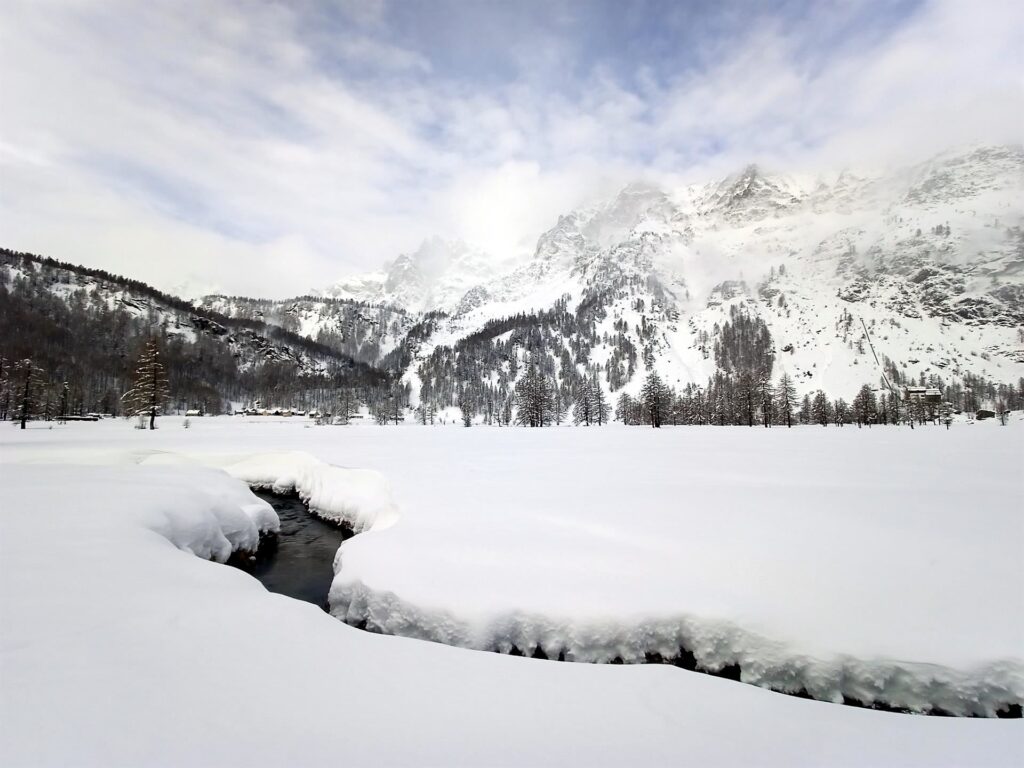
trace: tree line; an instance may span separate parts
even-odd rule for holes
[[[961,407],[964,402],[976,402],[977,393],[965,399],[961,381],[938,389],[943,394],[934,402],[916,397],[904,397],[901,390],[889,390],[864,383],[850,402],[841,397],[832,398],[821,390],[798,397],[792,378],[785,373],[774,383],[763,377],[753,386],[750,379],[739,380],[719,372],[703,387],[689,383],[679,391],[664,384],[658,374],[651,372],[646,378],[638,396],[622,393],[616,401],[615,418],[628,425],[715,425],[772,426],[816,425],[827,426],[918,425],[950,422],[957,411],[975,412]],[[1024,408],[1024,378],[1015,385],[975,382],[975,388],[990,393],[995,415]]]

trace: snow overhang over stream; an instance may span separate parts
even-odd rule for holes
[[[565,430],[551,438],[526,431],[474,430],[471,437],[449,437],[405,430],[407,456],[393,457],[396,476],[425,439],[438,441],[401,486],[400,504],[381,472],[335,467],[300,451],[232,455],[145,451],[89,452],[90,463],[135,464],[155,473],[159,464],[209,475],[211,465],[254,486],[299,493],[316,513],[366,532],[341,546],[329,602],[334,616],[367,629],[470,648],[593,662],[628,662],[690,655],[696,667],[714,671],[737,667],[744,682],[830,701],[851,701],[913,710],[989,716],[1024,699],[1020,484],[1016,468],[1021,429],[954,431],[955,451],[935,431],[885,430],[803,431],[699,429],[673,431]],[[460,440],[471,440],[473,460],[426,484],[426,472],[456,457],[445,453]],[[385,431],[367,431],[370,461],[377,464],[376,439],[400,440]],[[233,545],[254,535],[249,530],[222,535]],[[209,557],[210,552],[167,536],[179,546]]]

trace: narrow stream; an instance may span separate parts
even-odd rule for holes
[[[333,563],[340,544],[352,535],[350,531],[324,521],[309,512],[298,496],[281,496],[254,490],[255,495],[272,505],[280,518],[280,532],[275,536],[265,537],[253,559],[234,559],[229,563],[252,574],[269,590],[318,605],[324,610],[328,609],[328,594],[334,576]]]

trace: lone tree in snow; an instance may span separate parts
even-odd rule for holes
[[[12,378],[14,393],[14,419],[20,422],[20,428],[25,430],[28,421],[40,415],[42,408],[45,387],[45,383],[42,369],[32,363],[32,359],[26,358],[15,365],[15,369]]]
[[[122,396],[126,411],[130,415],[149,416],[149,430],[155,429],[155,419],[170,396],[165,366],[160,360],[160,353],[156,341],[151,339],[144,348],[135,373],[134,386]]]

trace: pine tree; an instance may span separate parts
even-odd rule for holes
[[[337,425],[348,425],[353,415],[357,414],[359,407],[359,403],[353,391],[350,387],[344,387],[336,395],[336,399],[333,408],[333,423]]]
[[[625,425],[632,425],[636,423],[635,418],[636,404],[631,396],[624,392],[618,398],[616,406],[616,418]]]
[[[823,391],[818,390],[815,395],[811,405],[811,414],[814,421],[819,424],[827,427],[832,413],[832,408],[827,397]]]
[[[542,427],[554,420],[555,410],[554,388],[551,382],[538,368],[535,362],[531,361],[526,371],[515,387],[516,421],[520,425],[532,427]]]
[[[596,419],[595,409],[596,403],[596,398],[593,385],[590,380],[585,380],[578,388],[573,405],[573,419],[575,424],[583,424],[589,427],[592,421]]]
[[[789,375],[784,373],[780,378],[775,393],[775,403],[776,409],[781,418],[785,421],[787,428],[792,428],[793,412],[796,405],[796,389]]]
[[[421,401],[415,412],[417,418],[423,426],[433,423],[434,415],[434,409],[432,404],[426,401]]]
[[[764,427],[768,428],[771,424],[773,420],[773,415],[775,395],[774,391],[767,373],[763,373],[758,383],[761,402],[762,416]]]
[[[859,391],[852,404],[853,416],[859,427],[865,424],[869,425],[877,420],[878,416],[878,398],[869,385],[865,384]]]
[[[942,422],[948,430],[952,423],[954,414],[952,405],[948,402],[943,402],[940,408],[940,418]]]
[[[646,418],[652,427],[661,428],[669,402],[669,392],[657,374],[652,371],[646,379],[641,390],[641,403]]]
[[[802,401],[799,413],[799,420],[801,424],[806,425],[811,424],[814,418],[813,415],[813,406],[809,395],[805,395]]]
[[[738,384],[738,388],[741,408],[746,422],[750,428],[754,425],[756,394],[756,387],[753,375],[745,371],[739,375]]]
[[[595,374],[591,384],[594,401],[594,417],[599,425],[605,424],[608,420],[608,403],[600,383]]]
[[[11,366],[8,360],[0,355],[0,420],[6,420],[10,409],[11,399],[11,385],[10,370]]]
[[[565,420],[567,416],[566,399],[557,384],[552,386],[553,400],[553,406],[551,419],[556,425],[560,425]]]
[[[472,426],[472,422],[475,415],[475,409],[470,396],[464,392],[460,399],[460,412],[463,424],[467,428]]]
[[[850,416],[850,407],[843,398],[840,398],[835,401],[833,409],[833,417],[837,426],[842,426],[849,422]]]
[[[20,429],[26,429],[27,421],[37,417],[42,411],[45,383],[42,369],[32,363],[31,359],[27,358],[17,363],[11,379],[14,399],[14,419],[20,422]]]
[[[161,361],[160,351],[156,341],[152,339],[147,342],[139,359],[135,374],[133,387],[121,396],[128,415],[149,416],[149,430],[155,430],[155,420],[170,396],[165,367]]]

